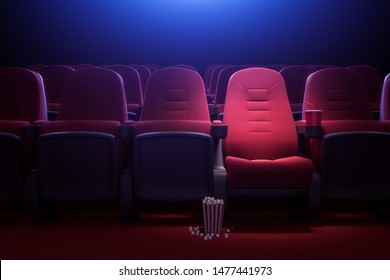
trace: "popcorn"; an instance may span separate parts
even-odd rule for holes
[[[214,238],[218,238],[223,237],[228,238],[231,231],[231,229],[227,229],[223,234],[222,230],[224,211],[224,207],[225,207],[223,199],[217,199],[213,197],[205,197],[202,201],[203,212],[204,228],[201,229],[200,226],[189,226],[188,229],[192,236],[197,236],[202,238],[205,240],[211,240]]]
[[[223,220],[224,208],[224,201],[221,199],[216,199],[213,197],[206,197],[202,199],[203,211],[204,223],[205,229],[205,233],[210,235],[213,236],[216,234],[220,234],[221,232]]]

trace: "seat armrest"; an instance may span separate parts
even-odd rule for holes
[[[317,126],[311,126],[307,125],[305,120],[299,120],[295,122],[296,129],[298,136],[303,136],[310,139],[314,138],[319,139],[323,137],[323,128],[321,125]]]
[[[216,105],[212,104],[208,104],[208,106],[210,118],[212,121],[216,119],[217,119],[218,113],[218,109]]]
[[[133,130],[134,126],[125,124],[127,125],[119,125],[117,129],[117,136],[121,138],[128,139],[132,137],[133,135]]]
[[[218,120],[216,120],[212,122],[211,131],[211,133],[210,133],[213,138],[223,139],[227,137],[228,130],[228,126],[224,124],[220,121]]]
[[[39,137],[38,136],[40,131],[41,125],[37,125],[36,124],[32,125],[26,125],[22,126],[22,137],[24,138],[28,138],[30,139]]]

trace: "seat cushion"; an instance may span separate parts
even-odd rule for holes
[[[197,132],[206,134],[210,134],[211,124],[209,121],[204,121],[182,120],[165,120],[159,121],[140,121],[135,124],[134,134],[137,135],[144,133],[150,132],[173,131],[186,131]]]
[[[271,189],[273,188],[278,189],[286,189],[307,188],[311,186],[312,182],[313,167],[312,162],[308,159],[296,156],[287,157],[274,160],[266,160],[262,159],[254,160],[250,160],[229,156],[226,159],[226,167],[228,175],[228,184],[230,188]]]

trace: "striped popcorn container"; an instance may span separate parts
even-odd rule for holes
[[[206,197],[202,200],[203,212],[204,224],[205,234],[208,235],[212,235],[221,234],[223,222],[224,210],[224,201],[221,199],[216,199],[213,197]]]

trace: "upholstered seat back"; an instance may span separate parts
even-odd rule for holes
[[[303,108],[303,111],[310,109],[318,109],[323,110],[322,120],[371,120],[373,117],[369,104],[365,85],[362,77],[354,71],[342,68],[329,68],[327,69],[320,70],[308,76],[305,92]]]
[[[232,75],[228,86],[225,107],[224,122],[229,126],[229,132],[225,142],[226,155],[231,156],[248,159],[274,159],[292,156],[297,154],[298,143],[296,131],[286,91],[285,83],[281,74],[273,70],[264,68],[250,68],[241,70]]]

